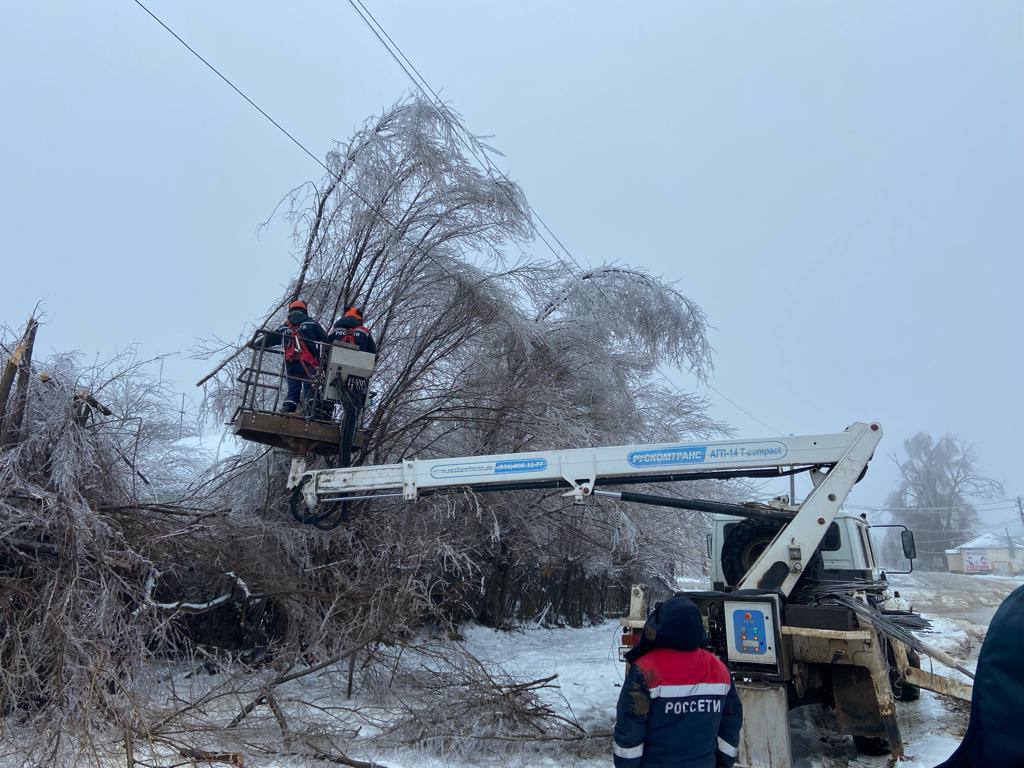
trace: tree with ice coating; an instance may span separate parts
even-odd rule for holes
[[[299,254],[297,275],[267,318],[268,325],[289,299],[301,296],[326,324],[351,301],[361,305],[381,351],[371,388],[379,394],[365,414],[366,447],[357,461],[370,464],[391,463],[410,457],[449,456],[709,437],[724,429],[708,417],[703,399],[671,389],[662,369],[682,367],[703,379],[712,367],[706,319],[701,309],[674,286],[642,270],[619,264],[583,269],[563,259],[531,254],[534,224],[522,190],[503,176],[484,170],[463,151],[466,144],[447,115],[427,101],[409,97],[384,112],[327,155],[330,175],[296,189],[287,199]],[[464,597],[475,613],[486,613],[480,594],[495,593],[494,617],[527,612],[521,599],[505,593],[524,568],[537,584],[562,577],[580,582],[626,570],[660,572],[679,561],[697,561],[703,551],[700,517],[694,514],[634,509],[607,501],[574,510],[558,494],[522,493],[421,501],[414,509],[378,504],[356,512],[352,525],[378,531],[432,537],[441,530],[458,551],[471,551],[479,571]],[[229,411],[234,393],[226,375],[212,399]],[[283,493],[267,488],[281,509]],[[705,485],[705,497],[722,491]]]
[[[1002,497],[1003,489],[1000,483],[985,476],[977,466],[977,459],[972,447],[956,436],[946,435],[937,440],[923,431],[904,442],[904,458],[893,456],[900,473],[899,485],[888,497],[888,504],[895,521],[922,532],[917,536],[917,550],[923,568],[937,570],[946,570],[945,551],[965,542],[974,535],[979,524],[976,501]]]

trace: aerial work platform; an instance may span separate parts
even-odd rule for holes
[[[333,421],[322,421],[305,418],[300,414],[288,414],[265,411],[238,409],[232,422],[234,434],[243,439],[286,450],[299,455],[319,455],[332,456],[338,453],[342,438],[342,425]],[[358,430],[352,443],[354,448],[361,448],[363,432]]]
[[[251,358],[237,376],[241,389],[241,401],[230,421],[234,434],[243,439],[291,452],[300,456],[336,457],[340,465],[346,466],[350,463],[352,450],[361,450],[365,440],[365,431],[357,429],[356,424],[367,397],[367,384],[375,362],[375,355],[362,352],[349,343],[321,344],[320,356],[323,362],[304,384],[301,407],[293,413],[284,412],[282,397],[288,381],[297,378],[286,373],[282,350],[259,345],[253,348]]]

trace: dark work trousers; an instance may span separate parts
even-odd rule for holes
[[[304,400],[308,400],[311,396],[312,390],[311,373],[307,373],[301,366],[294,367],[289,366],[287,370],[287,396],[283,404],[282,413],[294,413],[298,408],[300,397]]]

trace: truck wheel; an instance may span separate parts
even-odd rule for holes
[[[896,697],[898,701],[908,702],[919,701],[921,694],[921,689],[917,686],[907,682],[903,681],[896,686],[897,693]],[[910,666],[917,669],[921,669],[921,659],[919,654],[912,650],[908,649],[907,654]]]
[[[722,570],[728,584],[736,586],[784,525],[780,522],[769,520],[760,520],[750,519],[734,525],[724,539],[721,556]]]
[[[721,563],[723,574],[729,585],[736,586],[772,541],[784,524],[778,521],[767,519],[749,519],[734,525],[726,536],[722,545]],[[820,551],[816,550],[808,561],[802,578],[820,569],[822,561]]]
[[[886,740],[879,737],[870,737],[854,735],[853,737],[854,745],[859,753],[868,756],[882,756],[890,754],[891,751]]]

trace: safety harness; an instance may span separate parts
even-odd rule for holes
[[[308,376],[312,376],[318,366],[319,360],[299,333],[301,326],[286,322],[285,324],[289,330],[290,338],[286,338],[284,346],[284,355],[287,362],[299,362]]]

